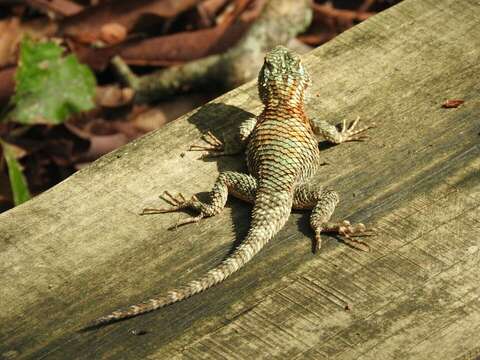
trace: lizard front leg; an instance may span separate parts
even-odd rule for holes
[[[315,240],[313,248],[313,252],[317,252],[321,246],[321,232],[332,232],[343,236],[343,240],[346,244],[363,251],[369,251],[369,247],[365,242],[351,238],[357,236],[371,236],[373,231],[366,228],[364,224],[360,223],[352,225],[349,221],[345,220],[338,222],[331,222],[330,219],[339,200],[339,196],[335,191],[329,190],[317,190],[310,188],[307,184],[297,188],[294,193],[293,204],[293,209],[312,209],[310,220],[311,226],[315,233]]]
[[[202,136],[202,140],[208,144],[206,145],[192,145],[189,149],[189,151],[209,151],[208,157],[213,157],[239,154],[243,151],[250,135],[257,123],[257,118],[252,117],[242,122],[239,128],[238,138],[228,142],[224,142],[218,138],[209,131]]]
[[[172,207],[164,208],[145,208],[141,214],[142,215],[163,213],[179,211],[185,209],[191,209],[198,212],[198,215],[180,221],[170,228],[171,229],[187,224],[197,222],[206,217],[210,217],[218,214],[224,209],[229,193],[234,196],[248,202],[254,202],[257,185],[256,179],[250,175],[236,172],[223,172],[218,177],[210,193],[210,200],[207,202],[201,202],[195,195],[190,199],[186,199],[181,193],[175,197],[166,191],[161,197]]]
[[[369,129],[374,127],[374,124],[367,126],[362,127],[357,129],[356,127],[360,121],[360,117],[357,117],[348,127],[345,120],[343,120],[341,130],[338,130],[336,126],[332,125],[326,121],[322,120],[311,120],[311,124],[314,132],[317,137],[323,138],[328,141],[335,144],[339,144],[344,142],[353,141],[363,141],[368,139],[368,136],[363,133]]]

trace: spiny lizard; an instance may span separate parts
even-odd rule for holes
[[[240,146],[227,148],[211,134],[204,138],[210,144],[206,146],[193,146],[191,150],[212,150],[218,155],[233,154],[245,146],[249,174],[234,172],[224,172],[220,174],[210,194],[210,203],[200,202],[194,195],[189,201],[181,194],[175,197],[166,192],[164,198],[173,207],[162,209],[145,209],[145,213],[171,212],[189,208],[198,211],[198,215],[179,222],[176,226],[194,222],[220,213],[226,204],[228,194],[254,204],[250,229],[243,243],[222,263],[197,279],[159,296],[99,318],[84,329],[93,328],[149,312],[190,297],[220,283],[243,266],[273,238],[286,222],[292,209],[312,209],[310,223],[315,233],[316,249],[321,246],[321,232],[333,232],[344,236],[347,244],[368,251],[368,245],[350,238],[370,234],[363,224],[351,225],[348,221],[330,222],[330,218],[339,200],[337,193],[331,190],[316,190],[308,184],[320,165],[319,139],[323,138],[336,144],[348,141],[358,141],[366,138],[362,133],[370,127],[365,127],[355,130],[358,118],[348,128],[344,121],[341,131],[325,121],[312,121],[305,115],[304,102],[310,77],[299,56],[282,46],[277,46],[267,54],[258,79],[259,96],[265,107],[259,117],[246,120],[240,127]]]

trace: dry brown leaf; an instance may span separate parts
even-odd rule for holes
[[[16,17],[12,17],[12,18],[0,21],[0,68],[5,67],[3,66],[14,64],[16,59],[16,51],[18,44],[21,39],[22,35],[19,30],[20,26],[20,20]]]
[[[47,19],[38,19],[22,23],[18,17],[12,17],[8,19],[0,21],[0,68],[10,65],[16,64],[17,50],[19,43],[26,33],[27,35],[34,39],[39,39],[53,35],[56,31],[56,27],[53,22],[52,22]]]
[[[123,26],[119,24],[115,23],[109,23],[102,26],[100,34],[100,39],[109,45],[113,45],[122,42],[126,38],[127,34],[127,29]]]
[[[8,143],[9,148],[14,158],[18,160],[26,156],[28,152],[23,148],[12,143]]]
[[[75,2],[67,0],[27,0],[26,2],[32,7],[44,12],[52,12],[61,16],[71,16],[76,14],[83,10],[83,6],[80,5]]]
[[[197,6],[197,10],[200,16],[201,20],[205,27],[210,27],[215,23],[215,19],[216,15],[230,0],[205,0]]]
[[[76,15],[64,19],[61,23],[61,33],[71,37],[81,42],[88,43],[92,43],[100,39],[102,26],[109,23],[114,23],[122,25],[128,32],[138,23],[142,16],[147,15],[154,15],[160,18],[171,18],[188,9],[193,7],[201,1],[199,0],[139,0],[135,1],[127,0],[111,0],[100,3],[98,6],[93,6],[88,8]]]
[[[10,97],[13,93],[15,86],[14,75],[16,70],[16,66],[11,66],[0,70],[0,104],[6,103]]]
[[[299,35],[298,38],[300,41],[310,46],[318,46],[316,45],[321,44],[325,43],[335,37],[337,34],[333,32],[329,32],[325,31],[321,33],[305,34]]]
[[[100,49],[87,48],[77,45],[75,51],[81,60],[96,69],[102,70],[106,67],[111,57],[116,54],[120,55],[125,62],[132,65],[145,65],[156,66],[175,65],[207,56],[223,52],[236,43],[261,12],[265,0],[239,0],[236,8],[223,18],[222,23],[213,28],[182,32],[170,35],[154,37],[149,39],[133,41],[116,46]]]
[[[456,108],[463,104],[464,102],[464,100],[458,99],[448,99],[442,104],[442,108]]]
[[[246,24],[237,23],[229,27],[228,33],[225,32],[226,26],[220,26],[210,29],[206,29],[190,32],[184,32],[170,35],[162,36],[144,40],[124,46],[120,49],[119,54],[126,63],[133,65],[143,65],[156,66],[180,64],[192,60],[201,58],[210,55],[222,52],[239,40],[241,36],[247,28]]]
[[[370,0],[366,0],[362,2],[355,2],[351,1],[349,4],[343,4],[351,8],[339,8],[333,5],[339,5],[335,2],[329,1],[320,4],[313,2],[312,7],[314,14],[313,21],[307,33],[299,36],[300,40],[312,46],[317,46],[326,42],[345,30],[375,14],[375,12],[371,12],[365,11],[372,5]]]
[[[347,9],[341,9],[333,7],[331,3],[327,2],[326,4],[313,4],[314,15],[319,16],[327,17],[337,20],[335,21],[345,22],[362,21],[375,14],[370,12],[349,10]]]
[[[16,69],[16,65],[18,54],[18,48],[20,40],[27,34],[34,39],[39,39],[51,36],[56,32],[57,27],[55,23],[45,18],[41,18],[23,23],[19,22],[18,18],[14,17],[6,20],[0,21],[0,104],[5,103],[13,93],[15,84],[13,79]]]
[[[42,39],[54,36],[58,30],[58,26],[57,22],[52,21],[45,17],[40,18],[25,22],[22,22],[20,25],[21,36],[23,37],[24,34],[28,34],[31,38],[36,39]]]
[[[133,99],[134,93],[133,89],[129,88],[121,88],[116,85],[110,85],[106,86],[98,86],[96,90],[96,94],[95,101],[97,105],[111,108],[116,107],[123,106],[130,103]]]
[[[161,107],[158,106],[151,108],[144,112],[140,113],[132,119],[132,123],[135,128],[142,133],[146,133],[159,128],[166,124],[168,121],[164,111]]]

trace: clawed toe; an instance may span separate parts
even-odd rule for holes
[[[189,149],[189,151],[210,151],[214,152],[209,156],[215,156],[215,152],[220,153],[224,150],[224,145],[222,141],[217,138],[214,134],[209,131],[207,133],[203,134],[201,138],[208,145],[191,145]]]
[[[321,226],[322,232],[331,232],[336,233],[341,236],[344,242],[354,248],[364,251],[370,251],[370,248],[368,244],[356,238],[361,237],[373,236],[377,232],[372,228],[368,228],[362,223],[352,224],[347,220],[337,223],[326,223]]]
[[[362,223],[354,224],[352,225],[349,221],[345,220],[338,226],[338,234],[344,237],[344,242],[348,244],[353,247],[363,251],[370,251],[370,248],[368,244],[360,240],[351,237],[358,237],[373,236],[375,233],[374,229],[369,229]]]
[[[171,207],[165,208],[148,208],[144,209],[140,215],[144,215],[164,213],[177,211],[190,208],[199,212],[199,215],[187,218],[178,222],[174,225],[167,228],[170,230],[174,230],[180,226],[188,224],[197,222],[204,218],[205,214],[200,210],[200,202],[194,194],[189,201],[182,193],[178,193],[176,196],[167,191],[163,191],[165,192],[159,197],[172,206]]]
[[[376,229],[372,228],[368,228],[362,223],[352,224],[347,220],[345,220],[339,225],[338,229],[338,233],[343,236],[348,237],[363,237],[374,236],[376,233]]]
[[[178,193],[176,197],[169,192],[167,191],[163,191],[165,192],[159,197],[174,207],[185,205],[188,201],[182,193]],[[196,199],[196,197],[192,195],[192,199]]]
[[[159,197],[172,206],[171,207],[165,208],[145,208],[139,215],[147,215],[174,212],[182,209],[194,207],[193,204],[199,200],[194,194],[190,200],[187,200],[183,194],[179,193],[175,196],[168,191],[164,191],[164,193]]]
[[[319,252],[320,248],[321,248],[322,242],[320,231],[316,231],[314,240],[312,246],[312,251],[314,254]]]
[[[362,134],[367,130],[375,127],[374,123],[368,126],[363,127],[358,129],[355,129],[360,120],[360,117],[357,117],[351,124],[347,126],[345,119],[342,124],[341,134],[343,138],[343,141],[365,141],[369,139],[369,135]]]
[[[199,215],[195,217],[190,217],[186,219],[179,221],[175,224],[169,227],[168,230],[174,230],[181,226],[188,224],[193,223],[199,222],[205,216],[202,214]]]

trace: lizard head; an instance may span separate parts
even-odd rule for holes
[[[267,53],[261,70],[259,74],[258,83],[259,94],[261,99],[264,104],[270,103],[273,101],[303,101],[306,90],[310,82],[310,77],[302,63],[299,56],[292,51],[282,46],[277,46]]]

